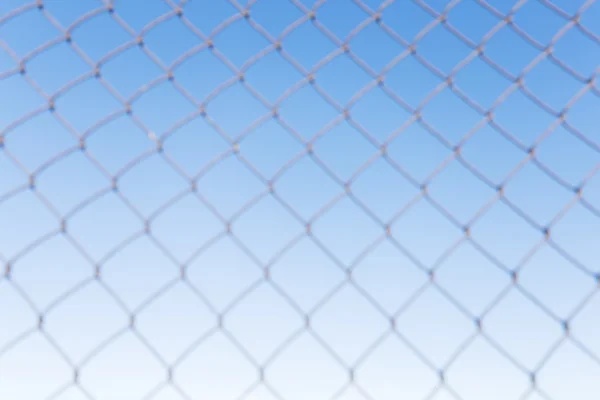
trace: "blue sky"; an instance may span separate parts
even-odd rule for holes
[[[24,0],[4,0],[0,5],[0,265],[0,285],[0,398],[73,400],[86,399],[366,399],[593,399],[600,370],[600,297],[598,293],[600,222],[600,83],[600,2],[577,0],[482,1],[276,0],[187,0],[177,16],[177,0],[115,0],[112,7],[99,0],[44,0],[42,8]]]

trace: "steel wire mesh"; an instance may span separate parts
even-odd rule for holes
[[[229,399],[387,399],[594,399],[594,383],[600,378],[598,233],[600,229],[600,164],[598,56],[600,52],[600,2],[528,0],[514,2],[394,0],[161,1],[40,1],[8,1],[0,9],[0,80],[4,110],[0,112],[0,264],[3,268],[0,291],[0,392],[8,399]],[[55,65],[43,56],[60,48],[72,57]],[[390,77],[410,61],[421,74],[400,73],[399,87]],[[133,154],[123,151],[131,134],[144,144]],[[43,40],[28,48],[18,40],[38,31]],[[341,100],[329,82],[338,79],[349,94]],[[500,35],[513,35],[510,47],[497,51]],[[76,77],[61,75],[75,60],[81,64]],[[275,134],[252,146],[258,132],[266,127]],[[164,100],[157,109],[143,102],[154,94]],[[37,102],[21,110],[14,104],[33,95]],[[104,24],[88,37],[80,32],[100,20]],[[393,116],[388,132],[372,124]],[[275,88],[278,73],[296,81]],[[245,38],[250,34],[263,42],[258,51]],[[441,155],[425,170],[420,166],[433,153]],[[316,175],[300,175],[293,170],[309,166]],[[183,70],[198,57],[204,57],[187,75]],[[313,95],[297,105],[294,100],[307,90]],[[263,63],[269,66],[261,79],[254,71]],[[111,74],[123,73],[118,85],[111,81]],[[231,31],[233,45],[220,39]],[[328,73],[340,59],[347,63]],[[134,51],[144,62],[129,60]],[[194,142],[210,135],[212,142]],[[220,17],[211,13],[226,6]],[[174,33],[159,31],[168,24]],[[100,101],[113,102],[109,111]]]

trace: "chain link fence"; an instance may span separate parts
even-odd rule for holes
[[[118,0],[3,0],[0,11],[0,397],[8,399],[435,399],[595,399],[600,375],[600,177],[600,80],[600,1],[369,0]]]

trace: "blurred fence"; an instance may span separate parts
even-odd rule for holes
[[[600,4],[594,0],[566,2],[535,0],[513,2],[396,0],[378,1],[228,0],[226,13],[213,17],[218,1],[152,1],[7,1],[0,9],[2,119],[0,127],[0,264],[3,268],[0,287],[0,393],[6,399],[226,399],[388,399],[594,399],[600,364],[597,246],[600,242],[600,199],[597,172],[600,167],[600,89],[597,59],[600,52]],[[301,78],[271,99],[251,78],[252,69],[273,56]],[[132,156],[119,150],[130,139],[108,138],[105,158],[98,157],[90,141],[117,120],[129,122],[150,145]],[[144,99],[165,86],[191,109],[163,130],[150,127],[145,117],[161,119],[170,101],[143,114]],[[82,125],[71,120],[97,106],[92,91],[64,105],[60,100],[92,80],[119,105],[112,111]],[[118,69],[129,83],[151,68],[159,72],[127,95],[114,86],[104,69],[134,48],[144,54],[144,64],[126,61]],[[72,166],[48,184],[43,175],[75,155],[81,158],[84,182],[90,166],[106,185],[79,193]],[[254,53],[240,64],[220,48],[220,36],[241,25],[266,43],[258,52],[244,42],[246,34],[235,29],[236,48]],[[44,116],[70,135],[67,145],[53,153],[54,143],[23,132],[27,124]],[[301,149],[287,156],[276,140],[259,145],[257,154],[244,151],[247,140],[269,123]],[[227,73],[198,64],[191,78],[214,85],[200,98],[177,74],[198,54],[210,55]],[[325,70],[342,58],[349,64],[333,74],[352,87],[358,69],[366,83],[342,103],[331,92]],[[308,66],[287,46],[287,39],[309,25],[316,36],[300,38],[300,48],[312,49],[321,41],[332,48]],[[168,146],[187,125],[201,119],[221,145],[183,141],[178,153]],[[358,110],[375,91],[398,111],[377,102],[366,112],[376,119],[404,118],[384,135],[363,122]],[[180,30],[198,43],[168,62],[155,52],[149,34],[171,23],[156,46],[178,48]],[[35,62],[60,46],[67,47],[83,65],[81,74],[61,80],[71,61]],[[232,245],[203,266],[214,271],[227,270],[220,280],[211,275],[192,277],[192,264],[226,240]],[[121,265],[144,264],[120,279],[107,265],[141,240],[148,246]],[[398,90],[387,78],[408,61],[436,82],[428,91],[416,85],[422,77],[405,73]],[[233,159],[248,177],[234,183],[216,178],[208,187],[201,182]],[[363,141],[321,152],[327,137],[341,124]],[[292,174],[297,165],[308,162],[330,183],[311,192],[301,188],[312,177]],[[442,95],[468,109],[464,115],[451,111],[431,123],[427,112]],[[265,248],[271,221],[286,221],[300,228],[284,240],[273,230],[273,248]],[[258,271],[246,283],[227,257],[237,251]],[[97,52],[114,29],[129,38],[99,56],[88,55],[86,46]],[[464,46],[464,56],[444,49],[445,41],[431,43],[434,53],[420,51],[432,34]],[[407,168],[409,158],[426,163],[438,147],[443,155],[424,175]],[[233,87],[242,88],[236,98],[225,101],[225,118],[211,114],[211,106]],[[151,158],[169,167],[163,175],[132,173]],[[287,120],[286,105],[308,87],[316,98],[294,106],[294,121]],[[279,262],[290,255],[301,267],[297,274],[279,279]],[[527,83],[535,75],[567,100],[542,95]],[[16,51],[20,38],[38,30],[45,40],[26,51]],[[392,212],[380,212],[390,189],[409,186],[411,195],[385,204]],[[384,165],[391,175],[371,176],[363,197],[357,183],[376,165]],[[161,281],[143,294],[121,283],[128,279]],[[77,33],[103,18],[112,24],[98,29],[84,45]],[[431,216],[405,219],[423,205],[450,226],[441,230]],[[247,106],[263,110],[253,121],[234,131],[228,123],[241,123]],[[492,21],[478,38],[466,33],[472,19]],[[499,165],[515,154],[518,160],[502,173],[482,167],[488,159]],[[126,180],[148,181],[154,192],[127,192]],[[143,23],[129,15],[160,4],[162,11]],[[204,331],[181,323],[196,318],[202,308],[210,324]],[[515,180],[524,186],[525,207],[507,193]],[[173,291],[188,293],[159,312],[156,305]],[[513,39],[502,53],[493,51],[495,37],[511,34]],[[474,114],[476,123],[450,137],[448,130]],[[490,140],[488,151],[477,150],[478,162],[471,162],[470,144]],[[322,108],[334,116],[309,133],[302,123],[315,125]],[[26,97],[25,87],[39,100],[23,111],[14,105]],[[282,32],[274,32],[261,24],[261,17],[286,23]],[[377,234],[363,241],[362,226],[351,221],[366,219]],[[524,281],[530,262],[542,252],[549,252],[536,270]],[[416,128],[420,138],[399,145],[407,159],[391,150]],[[276,153],[285,159],[265,174],[263,161]],[[508,125],[526,127],[530,142],[499,119],[498,114],[508,115]],[[495,251],[499,242],[514,250],[514,263]],[[523,44],[536,56],[515,68]],[[374,254],[384,245],[391,249],[384,269]],[[472,254],[451,266],[449,260],[467,245]],[[471,184],[490,192],[484,201],[475,202]],[[310,259],[293,250],[307,245],[322,258]],[[414,86],[418,101],[404,99],[401,85]],[[444,173],[457,165],[467,172],[459,178],[443,178]],[[156,317],[154,328],[138,326],[145,312]],[[485,228],[483,221],[499,206],[506,211]],[[562,236],[554,233],[575,212],[578,216]],[[182,347],[170,358],[162,350],[165,341]],[[481,79],[466,89],[461,86],[462,73]],[[351,204],[353,212],[332,218],[341,203]],[[277,301],[285,304],[287,316],[270,315]],[[333,265],[338,280],[326,281],[325,262]],[[123,237],[116,227],[122,222],[138,227]],[[251,298],[267,287],[278,300]],[[388,349],[390,339],[408,352],[402,357]],[[271,204],[260,216],[246,217],[267,200]],[[105,164],[125,153],[125,162],[117,169]],[[221,291],[231,294],[222,307],[213,303]],[[445,61],[461,56],[449,70],[429,58]],[[221,186],[230,188],[220,201],[210,197]],[[250,196],[244,190],[251,179],[261,188]],[[519,175],[529,167],[538,172],[523,183]],[[301,339],[313,342],[309,350],[294,351]],[[548,158],[544,145],[562,134]],[[339,173],[339,162],[351,163],[352,173]],[[108,328],[87,337],[86,325]],[[479,14],[457,15],[465,3]],[[452,312],[430,299],[418,306],[426,296],[437,296]],[[265,73],[267,83],[279,73],[276,65]],[[554,361],[567,347],[572,361]],[[536,71],[541,64],[554,68],[554,75]],[[398,32],[410,25],[415,27],[413,38]],[[43,135],[47,122],[27,129]],[[511,102],[528,114],[502,109]],[[110,195],[116,205],[96,209]],[[314,292],[310,307],[298,299]],[[364,161],[354,155],[362,149],[371,153]],[[328,218],[328,229],[321,235],[317,226]],[[541,382],[539,377],[552,368],[555,375]],[[353,23],[342,38],[336,28]],[[394,53],[379,67],[373,66],[388,52]],[[504,319],[487,324],[499,309]],[[134,293],[140,297],[137,304],[124,299]],[[184,200],[194,199],[194,207],[181,208]],[[183,183],[171,194],[170,180]],[[32,165],[30,157],[51,152]],[[201,26],[203,12],[213,29]],[[209,343],[218,334],[224,347]],[[36,78],[54,83],[50,91]],[[168,230],[157,225],[172,217]],[[435,355],[437,347],[447,349],[444,357]],[[422,337],[435,334],[439,338],[427,343]],[[434,187],[446,179],[445,193]],[[114,325],[109,313],[124,317]],[[454,327],[468,325],[461,337]],[[236,229],[246,223],[246,238]],[[49,256],[35,255],[45,245]],[[496,271],[482,273],[484,262]],[[38,227],[42,212],[49,223]],[[297,323],[280,327],[286,317]],[[173,337],[162,331],[173,324]],[[506,304],[516,292],[521,300]],[[334,193],[321,202],[320,192]],[[126,334],[130,343],[117,347]],[[426,136],[429,144],[414,147]],[[414,312],[408,325],[401,319]],[[372,337],[359,332],[376,329]],[[81,270],[62,269],[69,263]],[[190,251],[179,252],[184,241]],[[150,374],[143,368],[156,363]],[[349,247],[338,246],[349,237]],[[161,203],[145,207],[154,198]]]

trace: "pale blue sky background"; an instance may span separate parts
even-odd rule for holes
[[[115,0],[112,15],[101,0],[44,0],[43,10],[24,0],[0,1],[0,271],[0,283],[0,398],[20,400],[139,399],[321,399],[548,400],[595,399],[600,375],[600,266],[600,175],[592,175],[600,165],[600,1],[552,0],[564,15],[536,0],[521,2],[513,17],[515,27],[497,26],[516,1],[489,0],[497,15],[475,0],[449,1],[388,1],[380,16],[388,31],[372,22],[349,40],[350,51],[377,74],[385,70],[382,88],[330,38],[343,39],[370,16],[351,0],[297,0],[307,11],[316,4],[316,26],[289,0],[250,1],[250,20],[241,19],[233,1],[189,0],[183,7],[183,19],[173,15],[174,0]],[[271,45],[251,24],[258,24],[276,40],[289,26],[297,26],[279,42],[287,58],[314,76],[316,86],[304,85],[278,103],[278,121],[268,106],[306,77],[276,50],[244,69],[244,84],[235,81],[236,69]],[[432,93],[443,81],[412,55],[396,60],[417,37],[416,54],[444,76],[452,74],[454,86],[479,106],[472,108],[447,87]],[[478,44],[494,29],[483,50],[489,62],[474,56],[468,42]],[[510,90],[511,80],[525,70],[525,90]],[[463,39],[434,22],[439,11]],[[172,68],[173,83],[147,53]],[[537,59],[551,42],[556,61]],[[213,53],[188,26],[212,39]],[[563,111],[567,125],[557,125],[551,110]],[[146,51],[134,44],[133,32],[142,33]],[[363,8],[378,9],[381,0],[362,0]],[[576,27],[567,19],[585,4]],[[497,200],[496,186],[504,185],[505,202]],[[534,146],[537,162],[528,162],[527,149]],[[493,123],[486,123],[483,113],[493,107]],[[451,157],[459,143],[463,163]],[[415,200],[426,183],[428,199]],[[59,26],[69,30],[72,42],[65,41]],[[99,62],[102,80],[95,78],[93,66]],[[416,108],[427,125],[412,120]],[[544,228],[549,226],[551,242],[544,243]],[[263,97],[265,105],[249,92],[249,86]],[[530,374],[535,373],[537,391],[532,391]],[[206,100],[205,119],[197,106]],[[163,138],[159,154],[153,137]],[[131,101],[131,114],[119,100]],[[551,127],[553,131],[540,142],[536,140]],[[54,98],[54,114],[48,108],[48,99]],[[348,106],[350,121],[340,113]]]

